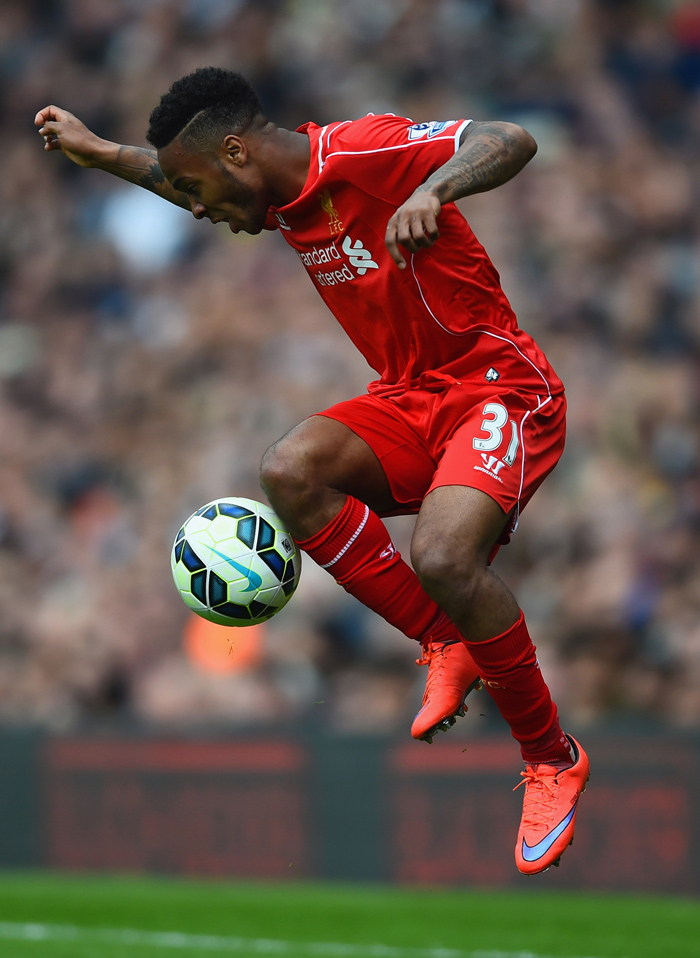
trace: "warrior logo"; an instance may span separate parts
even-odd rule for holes
[[[484,452],[481,456],[483,463],[483,467],[480,471],[486,472],[498,478],[498,474],[506,463],[504,460],[498,460],[496,456],[491,455],[487,456]]]
[[[487,382],[495,382],[500,378],[500,374],[494,367],[490,367],[486,373],[485,378]]]
[[[279,228],[287,231],[291,230],[291,226],[287,225],[284,219],[280,213],[274,213],[279,223]]]
[[[329,189],[324,189],[319,195],[320,205],[329,218],[329,231],[331,235],[336,235],[342,232],[343,226],[338,212],[334,205]]]

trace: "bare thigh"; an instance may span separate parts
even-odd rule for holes
[[[425,555],[430,554],[434,560],[444,562],[463,570],[465,564],[486,566],[491,549],[503,531],[510,517],[495,500],[479,489],[460,485],[449,485],[435,488],[426,497],[421,507],[413,537],[413,553],[418,565],[425,561]],[[444,560],[438,560],[437,556],[444,556]]]
[[[339,421],[319,415],[310,417],[292,429],[264,454],[261,469],[261,483],[272,505],[296,537],[302,539],[315,534],[337,514],[348,494],[368,505],[374,512],[385,513],[400,508],[392,496],[388,480],[377,457],[369,445],[348,427]]]

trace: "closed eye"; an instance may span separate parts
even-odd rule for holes
[[[175,189],[181,192],[188,194],[193,194],[196,189],[195,184],[191,183],[183,183],[181,179],[176,179],[172,184]]]

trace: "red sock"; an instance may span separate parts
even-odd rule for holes
[[[520,745],[523,758],[527,763],[564,762],[569,766],[572,761],[570,746],[560,726],[557,710],[541,672],[522,612],[519,620],[506,632],[483,642],[465,642],[479,669],[483,686],[487,689]]]
[[[414,573],[396,550],[382,520],[360,501],[349,496],[340,512],[323,530],[303,541],[298,541],[299,547],[324,568],[350,593],[410,638],[421,641],[430,637],[437,641],[454,640],[460,636],[451,620],[425,592]]]

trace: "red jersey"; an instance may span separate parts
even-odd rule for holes
[[[419,123],[392,115],[370,115],[359,120],[333,123],[322,128],[309,122],[298,129],[310,137],[311,159],[307,180],[299,197],[285,207],[270,210],[269,225],[278,225],[286,241],[295,250],[321,296],[342,327],[380,377],[368,390],[386,395],[418,382],[422,374],[503,381],[538,394],[560,392],[563,387],[534,340],[518,328],[516,317],[500,285],[499,274],[454,202],[444,205],[438,219],[440,237],[434,245],[415,254],[404,252],[408,266],[400,271],[385,246],[386,227],[393,213],[429,176],[455,154],[469,119]]]

